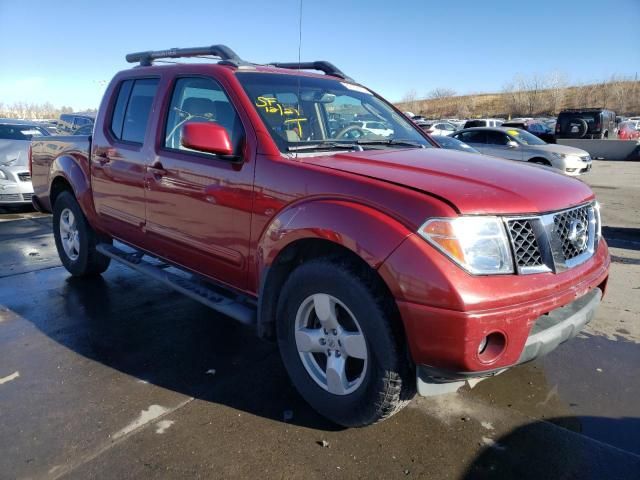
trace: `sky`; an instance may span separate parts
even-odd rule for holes
[[[513,76],[562,72],[571,83],[598,81],[615,75],[634,76],[640,72],[640,0],[521,1],[419,0],[302,0],[301,60],[329,60],[354,79],[395,102],[413,89],[421,98],[434,88],[447,87],[461,94],[500,91]],[[62,2],[0,0],[0,101],[9,104],[18,101],[72,106],[76,110],[97,108],[106,84],[116,72],[130,67],[124,60],[126,53],[144,50],[226,44],[246,60],[258,63],[298,60],[300,0],[205,0],[154,1],[142,0],[66,0]]]

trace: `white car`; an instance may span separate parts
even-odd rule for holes
[[[49,132],[44,128],[32,122],[7,119],[0,119],[0,206],[11,205],[21,205],[30,204],[33,191],[30,174],[28,168],[28,154],[31,138],[38,136],[50,136]]]
[[[440,121],[434,122],[428,122],[420,127],[431,135],[442,136],[447,136],[451,135],[457,131],[458,129],[453,123]]]
[[[590,172],[592,165],[592,160],[589,153],[584,150],[568,146],[556,144],[548,144],[539,138],[524,130],[506,127],[491,128],[487,127],[475,127],[461,130],[455,133],[453,137],[469,145],[486,155],[543,165],[554,168],[566,175],[575,176]]]
[[[394,132],[393,130],[383,123],[378,121],[361,121],[363,122],[358,122],[360,127],[364,130],[378,136],[391,136]]]
[[[5,206],[31,204],[31,199],[34,194],[29,170],[23,166],[0,166],[0,207]]]

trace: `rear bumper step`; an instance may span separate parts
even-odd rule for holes
[[[95,247],[100,253],[139,272],[163,283],[218,312],[226,315],[244,324],[251,325],[256,325],[256,307],[245,297],[237,293],[225,290],[221,287],[210,284],[202,280],[187,277],[167,270],[173,268],[181,272],[188,273],[166,263],[155,263],[145,260],[146,253],[139,251],[128,252],[110,244],[99,244]]]

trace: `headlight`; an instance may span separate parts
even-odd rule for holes
[[[0,179],[7,180],[5,179],[9,179],[8,178],[6,174],[3,170],[0,170]]]
[[[498,217],[460,217],[452,219],[432,219],[426,222],[418,231],[420,235],[459,265],[470,273],[475,274],[505,274],[514,272],[511,251],[503,223]]]
[[[594,207],[596,226],[597,239],[599,240],[602,236],[602,231],[601,212],[600,214],[601,209],[601,205],[600,203],[596,201]]]
[[[559,159],[563,159],[567,157],[568,155],[566,154],[554,152],[551,152],[551,154],[555,157]]]

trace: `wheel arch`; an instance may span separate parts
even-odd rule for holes
[[[88,163],[86,158],[79,159],[71,155],[64,155],[55,159],[51,165],[50,171],[49,203],[50,209],[52,212],[56,199],[62,191],[70,191],[74,196],[78,202],[85,216],[94,227],[97,217],[93,201]]]
[[[550,160],[544,157],[537,156],[531,158],[526,161],[529,163],[541,163],[547,166],[552,166],[552,164]]]
[[[379,211],[367,206],[340,201],[322,201],[298,205],[274,219],[264,233],[258,248],[258,330],[259,336],[272,337],[277,304],[281,288],[291,272],[299,265],[310,260],[320,258],[334,258],[338,261],[346,262],[364,276],[373,288],[393,299],[391,291],[377,270],[388,256],[412,233],[406,226]]]

